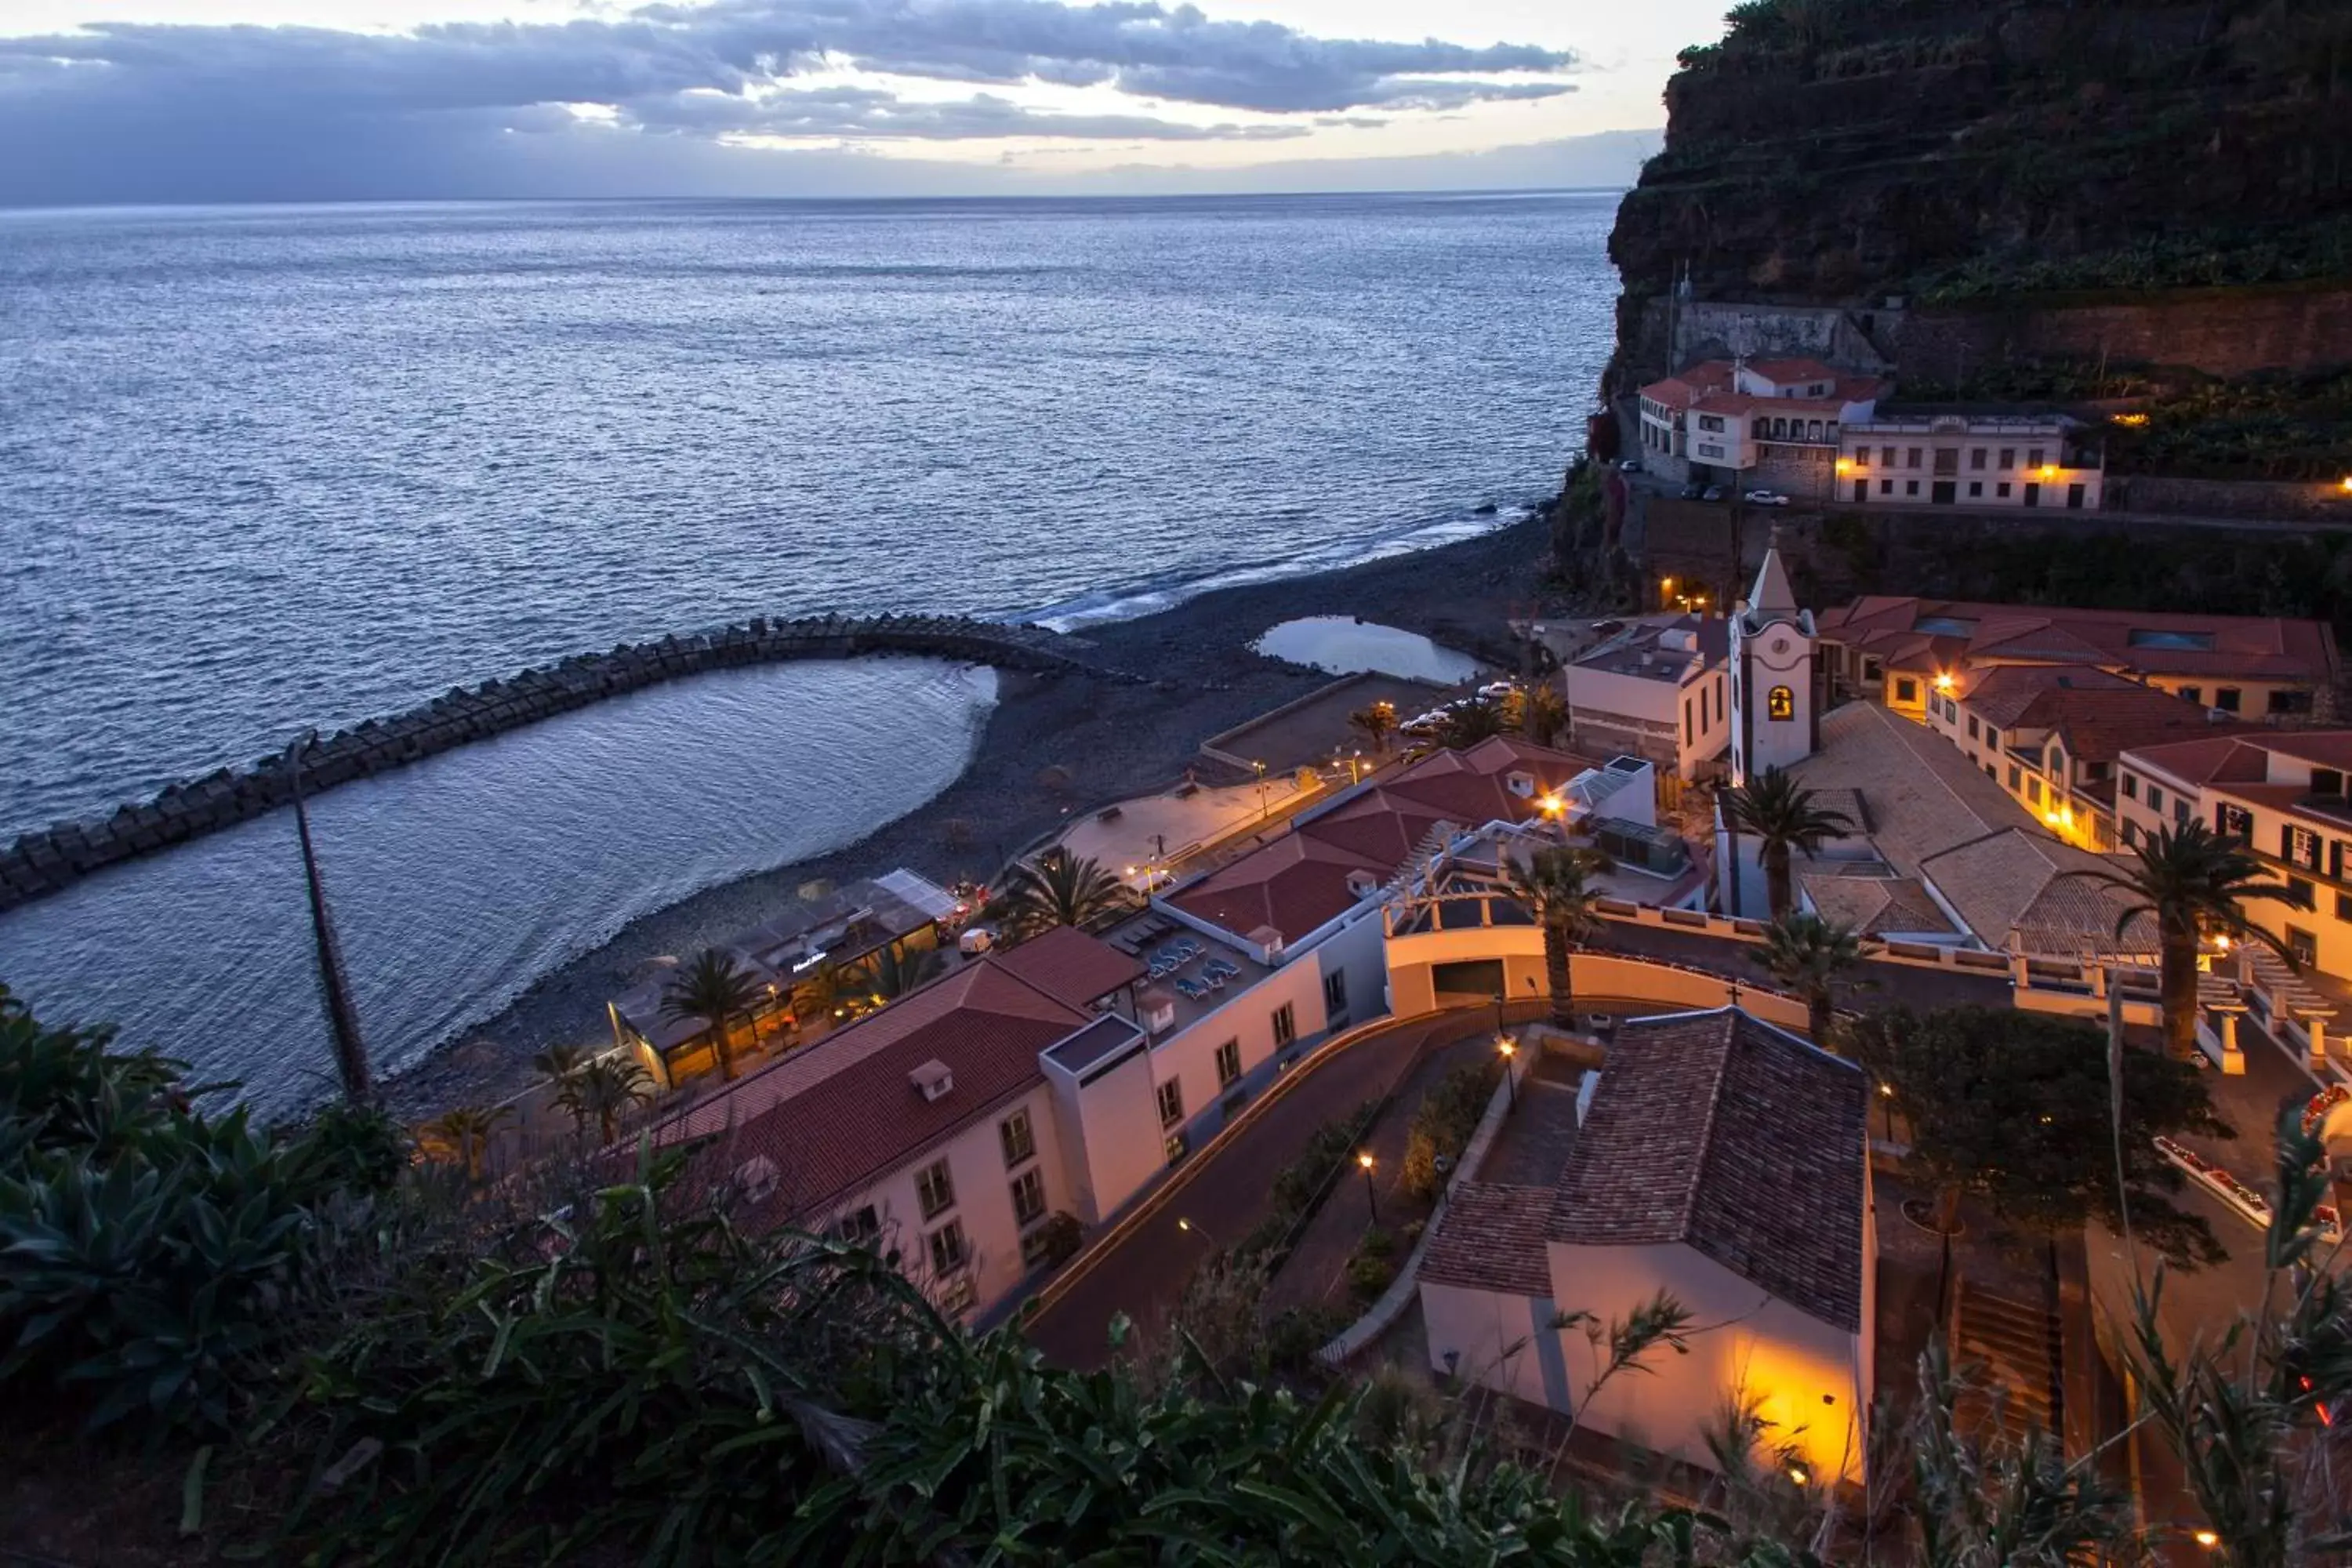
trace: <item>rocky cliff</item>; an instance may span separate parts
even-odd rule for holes
[[[1723,42],[1686,50],[1665,94],[1671,116],[1664,146],[1621,206],[1610,248],[1624,277],[1615,380],[1624,380],[1646,309],[1687,266],[1695,299],[1882,307],[1894,295],[1916,307],[2016,310],[2044,300],[2074,305],[2173,290],[2309,290],[2352,279],[2352,6],[2344,0],[1754,0],[1735,9]]]

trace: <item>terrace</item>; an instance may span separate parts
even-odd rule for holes
[[[1113,928],[1103,938],[1111,947],[1146,964],[1146,979],[1136,998],[1137,1017],[1155,1038],[1175,1035],[1213,1013],[1274,971],[1245,951],[1218,940],[1159,910],[1146,910]]]

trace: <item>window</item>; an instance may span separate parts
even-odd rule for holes
[[[1722,459],[1725,455],[1724,448],[1718,445],[1702,443],[1697,449],[1700,457],[1717,459]]]
[[[1784,417],[1775,417],[1772,421],[1772,437],[1776,439],[1785,439],[1789,434],[1789,421]]]
[[[1967,731],[1970,740],[1975,741],[1980,739],[1979,725],[1978,719],[1971,714],[1967,721]]]
[[[1324,994],[1327,1016],[1338,1016],[1346,1014],[1348,1007],[1347,977],[1345,971],[1334,971],[1324,977]]]
[[[2004,471],[2015,468],[2015,448],[2000,448],[1997,467]]]
[[[1698,422],[1701,429],[1708,432],[1720,433],[1726,430],[1726,421],[1720,416],[1701,415]]]
[[[2127,847],[2136,847],[2138,832],[2137,825],[2127,819],[2121,824],[2121,837],[2123,845]]]
[[[1686,746],[1695,742],[1696,734],[1694,728],[1691,700],[1685,698],[1682,705],[1684,742]]]
[[[1769,426],[1768,419],[1757,416],[1751,422],[1750,433],[1752,437],[1759,441],[1768,437]]]
[[[2083,766],[2084,775],[2086,780],[2093,783],[2104,782],[2107,777],[2110,764],[2105,761],[2085,763]]]
[[[1173,1127],[1183,1121],[1183,1102],[1181,1079],[1171,1079],[1159,1085],[1157,1097],[1159,1112],[1163,1129]]]
[[[2121,789],[2124,795],[2128,798],[2138,798],[2138,780],[2137,775],[2126,773],[2121,775]]]
[[[1775,686],[1768,692],[1768,716],[1769,720],[1784,721],[1793,720],[1793,692],[1788,686]]]
[[[1919,481],[1916,479],[1906,480],[1906,494],[1909,496],[1916,496],[1919,492]]]
[[[1893,493],[1894,485],[1892,479],[1881,479],[1880,484],[1880,494],[1885,495],[1889,495]]]
[[[1041,1217],[1045,1212],[1045,1205],[1041,1169],[1033,1166],[1021,1173],[1011,1184],[1010,1190],[1016,1224],[1024,1226]]]
[[[1898,702],[1908,703],[1916,700],[1917,695],[1916,681],[1909,678],[1899,678],[1895,682],[1895,699]]]
[[[2292,907],[2307,910],[2315,907],[2314,886],[2307,879],[2289,878],[2286,881],[2284,901]]]
[[[1296,1039],[1295,1012],[1292,1004],[1286,1003],[1271,1014],[1271,1024],[1274,1041],[1277,1048]]]
[[[2037,778],[2028,778],[2025,782],[2027,798],[2032,804],[2040,805],[2042,792],[2041,781]]]
[[[1221,1089],[1230,1086],[1239,1079],[1241,1073],[1238,1039],[1226,1041],[1217,1048],[1214,1058],[1218,1083]]]
[[[870,1205],[841,1217],[835,1227],[836,1237],[845,1243],[859,1246],[870,1246],[878,1238],[880,1228],[877,1208]]]
[[[1996,483],[1996,499],[2008,499],[2011,493],[2011,485],[2008,482],[2003,481]]]
[[[1882,447],[1881,468],[1894,468],[1896,463],[1896,449],[1891,447]]]
[[[2216,832],[2223,836],[2251,840],[2252,826],[2252,814],[2246,808],[2226,801],[2216,804]]]
[[[1044,1266],[1050,1260],[1055,1233],[1054,1227],[1037,1227],[1025,1232],[1021,1238],[1021,1254],[1024,1267],[1034,1268]]]
[[[2320,842],[2316,833],[2291,823],[2282,826],[2282,858],[2291,865],[2315,871],[2320,864]]]
[[[2352,922],[2352,895],[2339,891],[2335,894],[2334,901],[2336,918],[2340,922]]]
[[[1863,661],[1863,678],[1865,682],[1877,682],[1883,679],[1883,663],[1877,656],[1865,656]]]
[[[1853,459],[1854,467],[1867,468],[1870,465],[1870,448],[1865,446],[1857,448]]]
[[[1018,1110],[1000,1123],[1000,1136],[1007,1170],[1015,1169],[1024,1162],[1033,1157],[1034,1152],[1034,1131],[1027,1109]]]
[[[2185,797],[2176,796],[2174,806],[2174,816],[2176,822],[2185,825],[2191,819],[2190,802]]]
[[[2214,694],[2214,707],[2224,711],[2236,712],[2242,709],[2242,689],[2234,688],[2219,688]]]
[[[2310,789],[2312,795],[2323,796],[2335,796],[2345,795],[2345,774],[2342,770],[2315,767],[2312,773]]]
[[[1907,449],[1906,467],[1916,469],[1922,467],[1922,448],[1912,447]]]
[[[1969,468],[1973,470],[1983,470],[1987,466],[1987,448],[1971,448],[1969,458]]]
[[[948,1162],[943,1158],[919,1172],[917,1178],[918,1194],[922,1216],[928,1220],[955,1204],[955,1195]]]
[[[1814,419],[1806,422],[1806,438],[1811,442],[1821,442],[1823,438],[1823,428],[1822,420]]]
[[[1983,486],[1981,481],[1970,481],[1969,488],[1969,493],[1971,498],[1981,498],[1983,491]]]
[[[2202,705],[2202,689],[2200,686],[2189,685],[2181,687],[2179,695],[2187,702]]]
[[[2027,466],[2031,468],[2039,468],[2044,466],[2044,450],[2041,448],[2030,449]]]
[[[2289,951],[2294,957],[2298,965],[2306,968],[2316,967],[2318,961],[2316,941],[2313,932],[2288,925],[2284,930],[2285,942]]]
[[[950,1220],[948,1224],[930,1233],[928,1241],[930,1261],[934,1274],[944,1276],[960,1270],[968,1259],[968,1246],[959,1220]]]
[[[2007,767],[2007,787],[2013,792],[2021,789],[2022,777],[2021,770],[2017,764],[2011,763]]]

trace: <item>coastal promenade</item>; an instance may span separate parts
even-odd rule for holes
[[[309,742],[302,755],[302,785],[307,793],[390,771],[424,758],[635,690],[699,673],[770,663],[887,655],[928,657],[1046,674],[1073,673],[1125,684],[1142,684],[1145,678],[1100,665],[1089,657],[1091,645],[1038,626],[953,617],[887,616],[758,619],[709,633],[615,647],[447,693],[387,720],[373,720]],[[290,802],[295,784],[286,755],[272,753],[243,770],[222,769],[98,818],[25,834],[0,853],[0,911],[56,892],[91,872],[260,816]]]

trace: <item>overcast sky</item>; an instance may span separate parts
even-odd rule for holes
[[[1496,186],[1628,182],[1663,122],[1660,93],[1677,48],[1720,36],[1723,0],[0,0],[0,203],[628,195],[845,195]]]

